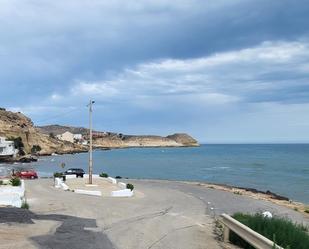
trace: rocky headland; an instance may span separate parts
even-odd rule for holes
[[[19,112],[6,111],[4,108],[0,108],[0,136],[9,139],[14,139],[19,138],[22,143],[22,154],[19,158],[32,154],[41,155],[49,155],[55,153],[60,154],[84,152],[88,150],[88,146],[57,139],[55,135],[61,134],[68,131],[74,134],[82,134],[85,139],[89,140],[89,130],[82,127],[77,127],[54,125],[35,127],[30,118]],[[198,142],[189,135],[180,133],[171,135],[165,137],[159,136],[150,136],[146,135],[142,136],[130,135],[125,135],[121,133],[105,132],[94,131],[93,136],[93,145],[97,148],[117,148],[140,147],[174,147],[195,146],[199,146]]]
[[[107,132],[93,131],[93,143],[94,147],[101,148],[118,148],[141,147],[192,147],[199,146],[198,142],[193,138],[187,134],[183,133],[178,133],[164,137],[163,136],[145,135],[126,135],[121,133]],[[77,127],[54,125],[49,125],[47,126],[41,126],[36,128],[42,133],[58,135],[68,131],[74,134],[81,134],[87,139],[89,139],[89,130],[85,128],[81,127]]]

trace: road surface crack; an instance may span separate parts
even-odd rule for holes
[[[146,219],[150,219],[166,215],[173,207],[174,206],[171,206],[161,211],[148,214],[138,216],[123,220],[120,221],[112,224],[108,226],[106,226],[104,230],[106,230],[104,231],[112,229],[115,227],[123,224],[124,223],[126,224],[138,222]]]
[[[154,247],[155,245],[159,243],[169,235],[172,233],[177,232],[177,231],[186,229],[191,228],[195,226],[198,226],[196,225],[189,225],[191,226],[186,226],[174,229],[170,231],[161,237],[150,245],[147,249],[150,249]]]

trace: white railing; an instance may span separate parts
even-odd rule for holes
[[[224,227],[224,242],[228,242],[229,240],[229,236],[230,230],[231,230],[254,247],[257,249],[272,249],[274,248],[279,249],[283,249],[283,248],[279,246],[274,244],[274,242],[270,240],[241,223],[230,216],[226,214],[222,214],[221,216],[222,218],[221,222],[223,223]]]

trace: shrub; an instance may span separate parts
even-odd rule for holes
[[[295,224],[289,220],[282,218],[275,217],[271,218],[264,217],[260,214],[251,215],[247,214],[237,213],[233,215],[235,219],[242,223],[271,240],[275,240],[276,244],[280,245],[281,247],[294,249],[304,249],[309,248],[309,236],[307,233],[307,228],[301,225]],[[230,236],[230,241],[235,244],[245,249],[255,249],[237,235],[231,231]]]
[[[14,186],[20,186],[21,185],[21,181],[20,178],[16,177],[12,177],[10,180],[11,185]]]
[[[3,181],[1,179],[0,181],[0,185],[3,185]]]
[[[29,209],[29,204],[25,201],[24,201],[21,206],[21,208],[25,209]]]
[[[303,211],[306,213],[309,213],[309,208],[307,208]]]
[[[18,150],[18,154],[21,156],[24,156],[26,154],[24,150],[23,151],[24,145],[21,137],[10,137],[6,139],[9,141],[13,141],[14,143],[15,150],[16,149]]]
[[[17,149],[24,148],[24,145],[21,137],[9,137],[7,140],[13,141],[14,143],[15,148]]]
[[[20,148],[19,150],[18,148],[18,154],[21,156],[25,156],[26,154],[24,150]]]
[[[103,172],[102,173],[101,172],[99,176],[105,178],[107,178],[109,175],[107,173]]]
[[[238,195],[242,195],[243,194],[239,191],[234,191],[234,194]]]
[[[41,147],[38,145],[33,145],[33,147],[31,149],[31,153],[33,153],[33,154],[38,152],[41,151]]]
[[[60,178],[64,175],[63,174],[59,172],[55,172],[54,175],[55,178]]]
[[[126,186],[126,188],[131,190],[132,192],[134,188],[134,185],[130,183],[129,182]]]

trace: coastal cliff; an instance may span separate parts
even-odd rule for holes
[[[137,136],[117,134],[118,135],[107,135],[95,138],[94,141],[94,145],[98,147],[111,148],[116,148],[139,147],[192,147],[199,146],[198,142],[187,134],[176,134],[165,137],[159,136],[146,136],[148,135],[141,136]]]
[[[40,132],[35,128],[33,123],[30,118],[19,112],[15,113],[13,112],[7,111],[3,108],[0,108],[0,136],[11,139],[20,137],[23,145],[23,150],[25,154],[30,154],[34,146],[38,147],[39,145],[40,150],[35,152],[38,155],[44,155],[48,154],[57,153],[61,154],[68,153],[85,151],[87,149],[80,145],[56,139],[49,136]]]

